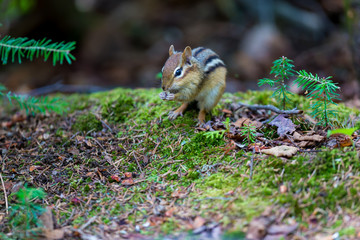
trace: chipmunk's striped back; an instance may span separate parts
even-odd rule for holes
[[[192,50],[192,56],[198,60],[200,64],[202,69],[204,69],[204,75],[208,75],[220,67],[225,67],[224,63],[215,52],[210,49],[202,47],[199,47]]]

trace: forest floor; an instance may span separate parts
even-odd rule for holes
[[[357,131],[350,137],[327,138],[325,129],[314,125],[311,118],[305,114],[283,119],[283,125],[290,128],[279,133],[280,126],[269,126],[276,115],[267,110],[236,109],[234,103],[241,102],[252,104],[276,104],[268,91],[226,94],[213,112],[211,121],[201,127],[196,126],[197,109],[193,108],[174,121],[169,121],[166,114],[179,103],[162,101],[158,96],[160,89],[116,89],[111,91],[86,95],[71,95],[63,98],[70,103],[70,111],[62,116],[51,114],[26,115],[2,109],[0,135],[2,187],[0,193],[0,232],[10,239],[15,239],[26,231],[28,239],[36,239],[36,232],[22,227],[21,223],[15,224],[7,214],[6,204],[13,205],[17,203],[16,192],[24,186],[44,189],[46,196],[43,200],[34,200],[43,208],[50,207],[54,224],[41,233],[48,239],[243,239],[321,239],[360,239],[360,163],[358,155],[360,144]],[[339,116],[335,125],[348,128],[359,126],[358,111],[338,104]],[[256,126],[255,143],[248,144],[241,131],[245,121]],[[305,112],[309,107],[309,101],[302,97],[294,95],[293,104]],[[266,151],[276,146],[286,146],[284,151],[273,153]],[[293,126],[284,119],[291,119]]]

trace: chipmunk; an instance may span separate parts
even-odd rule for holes
[[[184,110],[186,109],[190,102],[196,100],[200,111],[198,117],[199,123],[204,123],[206,114],[212,110],[219,101],[225,89],[226,83],[226,75],[227,71],[224,63],[215,52],[210,49],[202,47],[199,47],[192,50],[188,45],[183,52],[176,52],[172,44],[169,49],[169,56],[162,70],[162,89],[165,91],[160,93],[160,98],[164,100],[173,100],[182,102],[182,104],[177,110],[169,112],[169,119],[172,120],[183,115]]]

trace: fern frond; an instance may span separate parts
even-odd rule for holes
[[[63,64],[65,59],[70,65],[75,58],[70,52],[75,49],[75,42],[71,42],[67,43],[63,42],[57,43],[45,38],[38,41],[34,40],[30,40],[27,38],[13,38],[9,36],[6,36],[0,40],[0,52],[2,64],[4,65],[8,63],[9,59],[14,63],[16,58],[20,64],[23,58],[28,59],[32,61],[34,58],[43,57],[46,62],[52,54],[52,60],[54,66],[57,63]]]

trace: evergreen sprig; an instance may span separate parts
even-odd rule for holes
[[[312,110],[311,115],[315,118],[319,120],[318,124],[322,125],[327,126],[331,123],[331,118],[337,117],[337,111],[331,109],[331,105],[337,105],[334,101],[335,99],[339,100],[339,94],[335,92],[341,88],[335,83],[331,80],[332,77],[321,78],[316,74],[315,76],[311,73],[306,72],[305,70],[300,70],[302,71],[297,72],[298,76],[294,83],[296,84],[304,90],[306,90],[306,96],[315,102],[310,106]]]
[[[36,188],[24,187],[15,193],[17,199],[17,203],[11,205],[10,208],[9,221],[11,225],[15,231],[15,235],[20,238],[15,239],[30,239],[29,237],[35,232],[31,231],[43,225],[39,217],[45,210],[42,206],[34,202],[36,200],[41,200],[45,198],[46,194],[42,188]]]
[[[281,102],[282,109],[285,110],[286,108],[286,102],[289,101],[289,97],[292,93],[288,90],[288,85],[287,87],[286,82],[290,77],[295,75],[295,71],[293,70],[294,66],[292,63],[293,61],[283,56],[273,62],[273,65],[271,69],[270,74],[274,75],[274,79],[268,78],[264,78],[259,80],[258,85],[261,86],[265,84],[267,84],[274,88],[275,85],[275,90],[272,96],[273,97],[280,102]]]
[[[240,135],[244,137],[244,141],[247,145],[255,142],[256,138],[256,127],[254,125],[248,124],[250,125],[245,124],[239,129],[241,130]]]
[[[52,54],[53,65],[59,62],[62,65],[65,59],[70,65],[75,58],[70,52],[75,49],[75,42],[71,42],[67,43],[63,42],[57,43],[45,38],[38,41],[29,39],[25,37],[23,38],[13,38],[10,36],[6,36],[0,40],[0,50],[1,60],[3,65],[7,64],[10,57],[13,63],[17,57],[19,63],[21,63],[23,58],[29,59],[31,61],[35,58],[42,56],[46,62]]]
[[[67,109],[68,103],[58,98],[48,98],[47,96],[38,98],[32,97],[28,97],[14,94],[9,91],[7,94],[5,93],[6,89],[3,85],[0,84],[0,96],[3,97],[7,98],[11,105],[14,101],[15,102],[19,105],[21,109],[25,109],[27,114],[30,112],[36,113],[40,112],[41,113],[45,113],[46,111],[50,112],[54,112],[60,114],[64,113]]]

